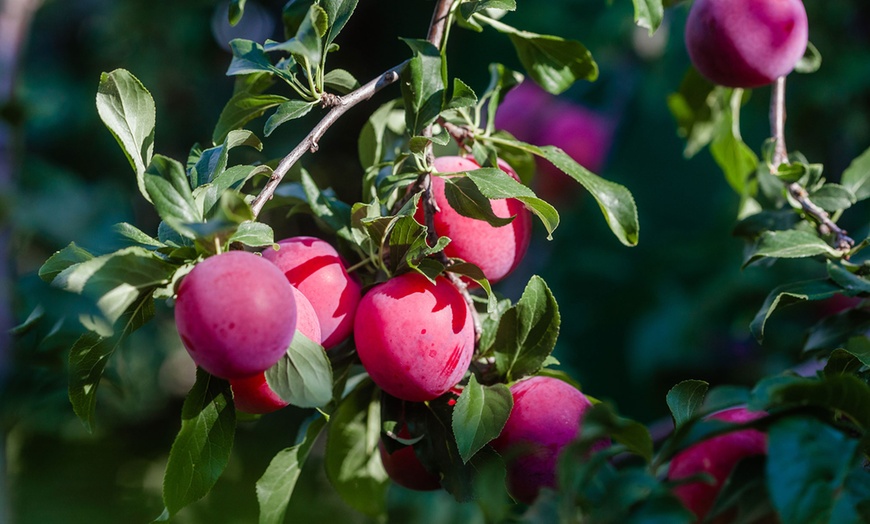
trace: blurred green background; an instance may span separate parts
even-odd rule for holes
[[[72,412],[66,396],[66,351],[77,336],[75,323],[59,321],[85,307],[74,298],[47,287],[35,274],[49,254],[73,241],[96,253],[119,247],[110,225],[125,220],[148,232],[156,229],[158,218],[137,192],[127,161],[97,116],[94,101],[100,73],[121,67],[131,70],[151,92],[157,105],[156,151],[183,161],[194,142],[206,143],[232,88],[226,42],[239,34],[251,39],[280,38],[280,1],[250,1],[241,27],[231,31],[224,22],[226,6],[209,0],[81,0],[44,2],[32,22],[17,77],[16,98],[0,115],[17,131],[14,184],[1,196],[4,226],[12,229],[10,255],[15,323],[22,323],[38,305],[45,313],[32,330],[12,340],[12,367],[0,385],[0,423],[5,442],[5,489],[0,490],[0,519],[20,524],[147,522],[160,515],[162,474],[193,372],[166,310],[118,351],[109,367],[97,410],[97,433],[88,435]],[[519,13],[504,19],[520,28],[580,40],[592,51],[602,71],[594,84],[578,84],[559,98],[595,110],[615,123],[614,139],[600,174],[627,186],[635,196],[640,213],[641,241],[637,248],[624,248],[609,232],[594,201],[578,191],[563,194],[558,204],[563,221],[552,242],[538,229],[524,265],[499,290],[516,299],[531,274],[541,274],[555,292],[564,321],[555,356],[588,394],[614,403],[622,414],[653,424],[667,414],[664,395],[679,379],[698,378],[717,384],[751,384],[760,377],[796,364],[804,330],[840,304],[817,304],[776,313],[763,348],[750,337],[747,325],[769,291],[779,283],[817,268],[798,262],[741,270],[743,242],[731,235],[738,202],[706,150],[687,160],[665,100],[677,88],[688,65],[681,34],[688,7],[681,4],[667,12],[665,24],[652,39],[632,23],[632,3],[627,0],[518,0]],[[860,0],[807,1],[811,39],[825,59],[819,73],[791,76],[788,89],[788,146],[825,165],[826,176],[833,180],[870,142],[870,5]],[[256,516],[255,482],[275,452],[292,444],[307,413],[291,408],[239,426],[231,462],[212,495],[180,513],[176,522],[253,522]],[[408,49],[396,37],[424,37],[433,1],[361,0],[331,62],[365,81],[406,58]],[[355,140],[369,113],[399,93],[392,87],[346,115],[322,140],[320,154],[306,156],[302,162],[322,186],[332,186],[347,202],[356,202],[361,174]],[[456,29],[450,36],[450,71],[481,93],[487,84],[489,62],[520,68],[507,39],[490,31],[478,34]],[[314,454],[288,510],[288,522],[365,522],[332,493]],[[482,518],[473,505],[457,505],[445,494],[415,494],[391,487],[391,522],[479,522]],[[768,88],[754,91],[742,117],[744,139],[757,151],[768,133]],[[315,123],[315,115],[279,130],[267,141],[266,158],[283,156]],[[278,236],[313,231],[310,221],[269,215]],[[847,212],[842,223],[860,239],[867,235],[867,204]]]

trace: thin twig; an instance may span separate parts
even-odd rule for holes
[[[806,189],[796,182],[787,185],[787,190],[791,198],[800,204],[802,210],[816,222],[819,233],[823,235],[835,234],[835,247],[847,257],[849,252],[854,245],[854,240],[847,235],[847,231],[835,224],[827,212],[812,201]],[[785,104],[785,76],[777,79],[772,88],[770,115],[771,132],[775,142],[773,161],[771,171],[775,173],[782,164],[788,162],[788,155],[785,140],[785,121],[786,117]]]
[[[277,187],[295,163],[307,152],[316,152],[319,148],[319,141],[328,129],[351,108],[368,99],[385,87],[397,81],[400,73],[408,63],[406,61],[390,69],[356,90],[344,96],[330,99],[330,103],[333,107],[311,131],[288,155],[283,158],[272,174],[270,179],[251,204],[255,218],[260,213],[266,202],[272,198]]]

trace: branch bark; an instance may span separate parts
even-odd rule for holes
[[[841,228],[831,219],[830,215],[811,200],[807,191],[797,182],[788,184],[787,189],[789,196],[799,204],[804,213],[810,217],[816,222],[819,233],[826,236],[832,233],[835,237],[834,244],[837,249],[847,255],[854,245],[854,240],[848,236],[847,231]],[[770,115],[771,132],[775,142],[773,161],[770,171],[775,172],[781,165],[788,162],[788,156],[785,138],[785,122],[786,118],[785,101],[785,76],[777,79],[772,88]]]

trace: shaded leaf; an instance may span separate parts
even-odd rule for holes
[[[508,387],[504,384],[496,384],[489,386],[479,384],[473,374],[455,404],[452,419],[452,429],[455,436],[458,451],[463,462],[467,463],[475,453],[500,434],[511,412],[513,404],[513,397]]]
[[[279,105],[275,113],[269,117],[265,124],[264,131],[264,135],[268,137],[278,127],[282,124],[295,119],[301,118],[310,112],[317,102],[308,102],[300,100],[289,100]]]
[[[854,159],[843,173],[841,179],[841,185],[847,189],[860,201],[870,197],[870,147],[861,154],[861,155]]]
[[[246,0],[230,0],[228,11],[228,20],[231,26],[236,26],[243,16]]]
[[[467,177],[460,176],[458,177],[444,177],[445,185],[444,189],[446,199],[451,208],[461,215],[467,217],[485,221],[493,227],[502,227],[512,222],[515,217],[499,217],[493,212],[490,200],[483,195],[471,179]]]
[[[531,189],[517,181],[512,177],[500,169],[492,168],[482,168],[477,170],[470,171],[466,174],[474,183],[485,197],[491,199],[515,198],[520,201],[541,220],[548,233],[548,239],[552,239],[552,234],[560,222],[559,214],[555,208],[545,201],[537,197]]]
[[[422,130],[436,119],[442,109],[445,87],[442,71],[442,55],[435,46],[424,40],[404,39],[415,55],[401,73],[401,86],[402,96],[405,103],[405,112],[406,124],[411,135],[420,135]]]
[[[776,309],[804,301],[816,301],[830,298],[843,291],[840,287],[825,279],[785,284],[774,289],[768,296],[751,323],[750,329],[757,340],[762,341],[764,334],[764,328],[769,317]]]
[[[270,94],[254,94],[247,91],[243,91],[234,95],[227,103],[221,112],[212,137],[213,143],[218,144],[223,142],[230,131],[241,128],[250,121],[261,116],[269,109],[288,101],[286,97]]]
[[[764,257],[775,258],[803,258],[823,255],[838,256],[839,252],[813,233],[801,230],[786,230],[782,231],[768,231],[762,234],[753,252],[744,264],[744,267]]]
[[[74,265],[93,259],[95,257],[86,250],[71,242],[68,246],[54,253],[40,268],[38,272],[39,277],[45,282],[50,283],[61,273],[65,270]]]
[[[666,400],[674,420],[675,426],[680,426],[693,417],[695,412],[703,405],[705,395],[709,386],[708,382],[697,380],[686,380],[679,383],[669,390],[666,397]]]
[[[280,361],[265,371],[265,376],[269,387],[287,403],[300,407],[320,407],[326,405],[332,398],[332,369],[323,347],[308,338],[297,329],[290,346]]]

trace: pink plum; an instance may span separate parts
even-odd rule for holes
[[[442,177],[432,176],[432,189],[435,201],[440,209],[434,216],[434,227],[437,234],[452,239],[443,252],[449,257],[459,258],[479,267],[489,281],[496,282],[502,279],[515,269],[527,251],[531,237],[531,212],[517,199],[499,199],[490,201],[494,215],[504,218],[515,216],[512,222],[502,227],[494,227],[485,221],[472,218],[461,215],[449,205],[445,193],[445,182]],[[447,156],[434,159],[434,167],[440,173],[465,172],[481,168],[474,160],[456,156]],[[520,180],[514,171],[506,162],[498,161],[499,168],[517,180]],[[415,217],[421,224],[425,224],[424,212],[421,205]]]
[[[739,461],[749,456],[765,454],[767,449],[766,435],[758,430],[746,429],[725,434],[694,444],[676,455],[670,465],[668,475],[669,480],[675,480],[701,473],[707,473],[716,480],[713,485],[700,481],[681,485],[674,488],[674,494],[702,521],[712,507],[724,482]],[[708,418],[734,423],[744,423],[767,416],[765,412],[751,412],[742,407],[735,407],[712,414]]]
[[[177,329],[186,348],[196,364],[211,374],[224,379],[233,379],[251,376],[262,372],[277,362],[289,347],[296,329],[297,309],[292,288],[279,270],[260,256],[240,251],[230,251],[208,258],[196,265],[192,271],[184,277],[178,289],[175,310]]]
[[[514,402],[510,415],[500,435],[491,442],[492,447],[508,460],[508,481],[509,491],[516,500],[529,504],[534,500],[542,487],[556,487],[556,469],[559,455],[564,447],[577,437],[582,428],[582,416],[592,405],[585,395],[569,384],[552,377],[536,376],[515,383],[510,388]]]
[[[266,381],[264,372],[253,376],[229,381],[233,392],[235,407],[241,411],[253,414],[263,414],[272,412],[287,406],[286,402],[271,389]],[[321,333],[320,324],[316,314],[308,299],[294,287],[293,291],[296,302],[297,312],[297,330],[315,343],[321,343]]]
[[[692,6],[686,23],[685,40],[689,56],[696,69],[711,81],[728,87],[751,88],[763,86],[791,72],[806,50],[808,39],[808,23],[806,11],[801,0],[696,0]]]
[[[556,97],[548,93],[539,87],[533,82],[527,80],[508,92],[499,106],[495,118],[495,127],[500,130],[504,130],[510,133],[520,141],[537,144],[537,138],[545,123],[544,115],[548,106]]]
[[[267,249],[263,252],[263,257],[276,265],[285,275],[287,280],[308,299],[317,315],[320,323],[323,348],[330,349],[346,339],[352,332],[355,312],[360,299],[360,284],[348,274],[338,252],[327,242],[314,237],[300,236],[278,241],[279,250]]]
[[[421,274],[410,272],[395,277],[372,288],[361,300],[355,319],[354,338],[358,354],[363,366],[377,385],[389,394],[403,400],[415,402],[431,400],[450,390],[463,376],[469,366],[474,349],[474,332],[472,318],[468,306],[459,291],[444,277],[438,277],[434,284]]]

